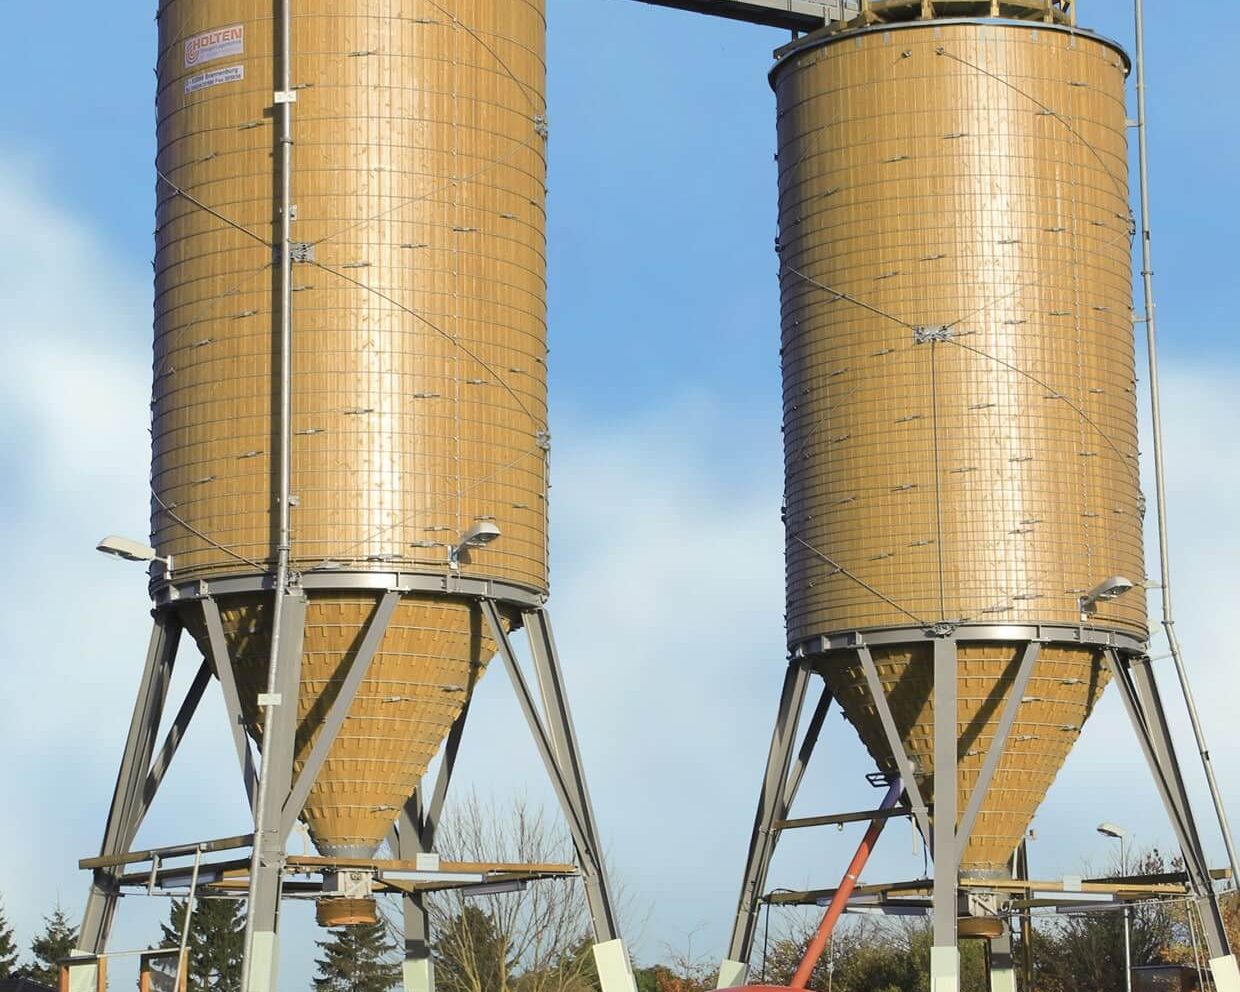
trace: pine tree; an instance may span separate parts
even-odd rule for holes
[[[18,951],[13,931],[4,913],[2,903],[0,903],[0,980],[16,977],[18,973]]]
[[[50,916],[45,917],[45,928],[42,934],[33,939],[31,945],[32,963],[21,971],[21,976],[53,988],[58,986],[61,962],[67,959],[75,948],[77,940],[77,928],[71,925],[67,916],[58,904]]]
[[[227,899],[198,899],[191,918],[188,942],[188,987],[191,992],[235,992],[240,988],[245,925],[241,901]],[[185,917],[185,902],[173,900],[169,922],[161,925],[163,936],[161,947],[179,948]]]
[[[391,940],[383,923],[379,923],[331,929],[329,940],[315,942],[325,955],[317,960],[318,976],[313,981],[315,992],[386,992],[398,985],[401,979],[400,967],[395,960],[396,946]]]

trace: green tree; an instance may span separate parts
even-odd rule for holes
[[[1112,909],[1065,915],[1036,930],[1034,941],[1035,986],[1038,992],[1074,992],[1079,988],[1087,988],[1093,992],[1123,992],[1125,985],[1124,967],[1125,955],[1123,912]],[[1131,959],[1134,966],[1192,961],[1192,954],[1187,911],[1182,902],[1150,900],[1130,906]],[[1128,864],[1112,863],[1112,874],[1118,877],[1158,875],[1183,870],[1179,861],[1167,861],[1156,849],[1131,856]]]
[[[386,992],[399,984],[401,979],[400,968],[395,959],[396,948],[382,922],[330,929],[329,940],[315,942],[324,953],[317,961],[318,975],[313,980],[315,992]]]
[[[444,992],[511,992],[510,978],[514,965],[510,959],[508,941],[500,931],[492,915],[474,905],[465,903],[459,912],[446,921],[435,943],[435,970],[437,987]]]
[[[244,935],[244,918],[241,901],[227,899],[199,899],[191,916],[188,940],[188,988],[193,992],[235,992],[240,989]],[[179,948],[185,919],[186,903],[173,899],[168,923],[162,925],[162,948]]]
[[[13,931],[3,911],[3,904],[0,902],[0,980],[17,977],[19,971],[18,962],[18,951]]]
[[[674,983],[680,981],[671,968],[662,964],[657,964],[652,966],[635,970],[635,977],[638,992],[664,992],[668,989],[674,987]]]
[[[580,879],[571,878],[543,879],[521,890],[466,896],[454,890],[427,896],[426,904],[431,926],[439,987],[450,992],[596,992],[598,985],[589,933],[590,923]],[[504,802],[483,802],[475,794],[454,801],[438,833],[436,845],[444,858],[457,861],[534,863],[567,862],[574,858],[569,833],[523,796]]]
[[[21,976],[50,987],[57,987],[59,983],[60,963],[70,956],[77,943],[77,928],[71,925],[67,916],[58,904],[51,914],[45,917],[45,930],[31,942],[32,963],[20,971]]]
[[[932,930],[926,920],[874,920],[862,919],[842,923],[836,931],[833,943],[813,971],[810,986],[816,989],[832,988],[836,992],[928,992]],[[776,985],[790,981],[801,961],[812,931],[803,924],[770,944],[765,969],[767,980]],[[985,971],[984,948],[981,941],[963,941],[961,945],[961,992],[984,992],[988,987]]]
[[[554,957],[546,955],[546,960],[523,971],[513,985],[517,992],[599,992],[601,987],[593,952],[593,939],[586,933],[575,944]]]

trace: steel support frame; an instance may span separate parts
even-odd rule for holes
[[[261,745],[259,770],[268,776],[264,809],[254,809],[256,822],[267,825],[254,839],[259,859],[250,881],[249,902],[256,934],[252,960],[244,963],[251,992],[275,992],[279,912],[288,838],[404,594],[445,593],[440,582],[474,605],[482,623],[489,627],[567,818],[578,857],[596,938],[595,952],[605,992],[634,992],[635,984],[609,892],[601,848],[549,617],[538,598],[522,590],[479,579],[453,587],[454,577],[373,574],[320,577],[290,589],[284,603],[276,668],[276,718],[270,740]],[[157,591],[152,635],[100,853],[108,858],[128,853],[146,812],[159,789],[214,671],[220,681],[238,762],[253,809],[258,776],[216,596],[270,592],[269,577],[255,576],[179,587],[174,596],[166,586]],[[380,597],[319,737],[295,781],[292,772],[308,589],[337,588],[374,591]],[[463,734],[478,666],[472,673],[465,707],[448,735],[436,785],[428,803],[417,792],[410,798],[389,840],[399,856],[431,852]],[[155,747],[183,625],[182,612],[200,608],[209,651],[158,753]],[[104,956],[119,894],[113,868],[96,869],[78,942],[80,954]],[[406,901],[407,961],[424,972],[426,992],[432,988],[425,910],[416,896]],[[505,617],[528,631],[539,694],[530,689],[507,634]]]
[[[934,813],[931,830],[934,873],[932,918],[933,934],[930,968],[930,992],[959,992],[959,953],[957,943],[957,884],[962,843],[957,831],[958,724],[957,644],[951,637],[937,637],[933,643],[934,685],[933,702],[935,717],[934,748]]]
[[[801,742],[797,749],[797,736],[813,671],[808,659],[793,658],[788,664],[779,701],[762,785],[755,814],[738,903],[727,954],[720,967],[719,988],[744,985],[757,928],[759,905],[781,831],[777,824],[786,820],[798,792],[833,700],[831,692],[825,681]]]
[[[1235,989],[1238,978],[1235,959],[1229,944],[1217,894],[1214,889],[1204,849],[1181,772],[1174,742],[1151,661],[1147,656],[1126,657],[1115,651],[1107,651],[1107,657],[1113,676],[1181,849],[1190,890],[1201,921],[1213,972],[1220,992]]]
[[[959,985],[957,934],[959,863],[996,772],[1042,649],[1041,635],[1106,646],[1127,641],[1105,633],[1075,631],[1077,637],[1069,637],[1059,630],[1000,625],[982,628],[959,628],[941,631],[909,630],[853,633],[812,641],[812,647],[853,652],[863,672],[898,771],[905,782],[909,809],[935,862],[932,916],[934,931],[931,968],[932,992],[957,992]],[[741,897],[728,954],[720,971],[719,988],[744,985],[754,938],[758,907],[780,829],[803,825],[798,821],[788,821],[786,816],[831,698],[826,688],[810,728],[796,774],[788,781],[793,736],[804,704],[806,685],[817,652],[795,649],[785,680],[743,879]],[[1025,641],[997,729],[963,816],[958,809],[957,647],[964,641]],[[913,642],[930,637],[933,645],[935,713],[953,713],[952,720],[936,721],[933,806],[926,802],[882,687],[870,644]],[[779,782],[789,781],[781,805]],[[815,819],[833,821],[839,818],[829,816]]]
[[[933,707],[936,714],[951,714],[951,718],[935,720],[933,820],[930,816],[915,779],[913,765],[904,748],[868,645],[862,640],[855,648],[895,761],[906,782],[915,817],[927,841],[934,864],[932,911],[931,992],[958,992],[960,979],[957,931],[959,864],[996,772],[1042,649],[1039,640],[1028,640],[1021,655],[996,732],[962,816],[958,808],[958,643],[975,639],[973,632],[955,630],[937,634],[933,640]],[[988,631],[976,639],[989,640]]]
[[[407,893],[402,896],[402,908],[404,939],[404,957],[402,965],[402,985],[404,992],[433,992],[434,982],[429,921],[422,893]],[[420,792],[415,792],[407,801],[388,840],[394,858],[412,861],[417,855],[433,851],[434,827],[430,824],[423,808]],[[451,774],[450,761],[455,762],[455,752],[450,756],[446,752],[440,775]]]
[[[209,595],[183,607],[164,606],[153,611],[154,627],[100,852],[105,858],[127,853],[165,777],[214,671],[219,678],[246,791],[253,803],[257,777],[243,722],[241,703],[217,602]],[[254,841],[259,845],[259,867],[251,881],[250,901],[260,939],[260,967],[251,973],[251,988],[258,992],[275,989],[276,938],[280,892],[288,836],[383,637],[401,593],[389,590],[380,600],[323,730],[296,783],[292,776],[306,603],[305,595],[296,590],[286,598],[276,679],[280,687],[275,731],[261,753],[271,779],[263,822],[272,825]],[[200,607],[209,649],[157,753],[155,748],[183,626],[178,609]],[[114,868],[95,869],[78,942],[80,952],[92,955],[105,954],[118,898]]]
[[[772,827],[788,818],[768,815],[775,794],[770,783],[790,759],[789,718],[794,728],[804,700],[803,679],[814,659],[829,651],[854,651],[868,685],[894,761],[906,782],[910,810],[928,843],[935,865],[932,913],[934,936],[931,970],[931,992],[958,992],[959,962],[956,948],[959,864],[1013,728],[1043,645],[1058,643],[1092,647],[1106,658],[1183,852],[1188,878],[1202,922],[1217,986],[1230,992],[1240,992],[1240,969],[1228,943],[1219,906],[1152,665],[1142,642],[1130,634],[1101,628],[1003,624],[927,630],[918,628],[850,632],[811,639],[795,646],[783,694],[745,872],[741,904],[719,988],[744,984],[758,902],[773,848]],[[934,709],[940,713],[956,713],[958,644],[980,642],[1025,642],[997,730],[963,814],[957,808],[958,746],[956,720],[935,721],[935,786],[932,807],[925,803],[882,688],[870,645],[909,643],[934,638]],[[1014,981],[1009,936],[991,945],[993,992],[1007,992]],[[953,830],[933,829],[941,824],[956,823]],[[781,825],[788,827],[806,825],[794,820]],[[824,822],[849,817],[819,817]]]

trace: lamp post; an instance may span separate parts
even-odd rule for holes
[[[161,563],[164,567],[165,577],[171,578],[173,556],[160,556],[156,550],[134,539],[116,535],[108,535],[100,540],[96,547],[97,551],[110,556],[130,561]]]
[[[1131,931],[1131,907],[1125,902],[1123,909],[1124,943],[1125,977],[1125,986],[1126,992],[1132,992]],[[1128,869],[1126,859],[1126,841],[1130,834],[1127,830],[1112,823],[1107,822],[1099,825],[1096,830],[1106,837],[1119,840],[1121,847],[1121,872],[1127,873]]]

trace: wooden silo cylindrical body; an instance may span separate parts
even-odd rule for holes
[[[1079,642],[1081,596],[1108,576],[1144,579],[1132,320],[1124,54],[1102,38],[1064,26],[981,18],[882,25],[808,38],[787,48],[771,76],[777,96],[785,423],[788,628],[793,650],[819,654],[827,679],[873,756],[889,771],[895,767],[855,654],[813,647],[847,632],[885,632],[872,652],[900,734],[928,796],[933,772],[932,633],[987,629],[987,640],[959,640],[957,733],[961,811],[993,738],[1030,629],[1045,645],[962,863],[963,871],[1003,870],[1107,682],[1099,650]],[[1139,642],[1147,635],[1141,588],[1100,606],[1085,626]]]
[[[292,567],[295,573],[341,576],[336,591],[309,591],[296,762],[304,761],[379,596],[348,577],[377,572],[490,579],[537,597],[547,591],[544,14],[542,0],[413,0],[397,5],[371,0],[301,0],[293,6],[290,52],[293,87],[292,202],[296,261],[292,273]],[[200,577],[213,585],[274,572],[279,437],[277,343],[277,137],[273,128],[277,20],[270,5],[232,0],[165,0],[159,13],[158,124],[152,531],[159,554],[172,556],[179,582]],[[339,854],[369,853],[377,845],[462,708],[473,675],[495,650],[464,600],[412,592],[402,602],[307,804],[305,816],[320,849]],[[221,595],[219,604],[250,727],[258,732],[253,698],[265,682],[270,640],[271,593]],[[495,523],[503,536],[450,567],[450,550],[478,523]]]

